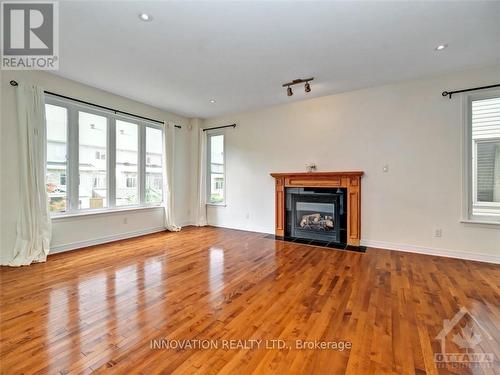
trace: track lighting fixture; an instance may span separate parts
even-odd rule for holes
[[[302,83],[305,83],[304,89],[306,93],[307,93],[311,92],[311,88],[309,82],[313,80],[314,79],[312,76],[311,78],[305,79],[296,79],[290,82],[283,84],[282,87],[286,87],[287,96],[292,96],[293,92],[291,86]]]

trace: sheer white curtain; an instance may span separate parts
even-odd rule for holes
[[[163,180],[164,208],[164,225],[167,230],[172,231],[179,231],[182,229],[175,224],[173,205],[173,196],[172,192],[174,191],[173,183],[174,157],[175,152],[174,148],[175,142],[175,125],[170,123],[165,123],[165,128],[163,134],[163,160],[164,176]]]
[[[18,120],[18,141],[19,203],[17,226],[17,236],[13,256],[9,264],[11,266],[17,266],[28,265],[34,262],[45,262],[48,255],[51,236],[51,222],[49,213],[45,171],[46,167],[46,133],[44,92],[42,87],[20,84],[16,89]]]
[[[198,150],[198,196],[196,222],[196,226],[207,226],[206,200],[207,192],[206,186],[207,164],[207,136],[203,129],[199,129],[198,142],[199,145]]]

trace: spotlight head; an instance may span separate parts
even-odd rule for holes
[[[305,92],[307,93],[311,92],[311,88],[309,82],[306,82],[305,85]]]
[[[292,88],[289,86],[288,85],[287,92],[287,96],[292,96],[293,94]]]

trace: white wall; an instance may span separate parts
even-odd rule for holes
[[[208,220],[212,225],[270,233],[274,233],[274,181],[268,173],[305,171],[305,164],[315,162],[320,171],[339,171],[360,170],[365,172],[362,182],[362,243],[368,245],[433,253],[468,258],[500,261],[500,226],[461,224],[461,132],[462,120],[461,97],[457,96],[450,100],[441,96],[442,91],[499,83],[500,66],[455,74],[444,77],[407,82],[324,97],[204,121],[203,127],[232,123],[238,123],[237,129],[226,130],[227,207],[208,207]],[[442,238],[434,237],[435,229],[442,229]],[[383,174],[383,167],[387,163],[390,172]],[[296,95],[306,95],[297,88]]]
[[[1,105],[1,210],[1,243],[0,254],[3,262],[9,260],[15,240],[18,201],[17,140],[15,88],[8,83],[12,79],[29,83],[38,83],[46,90],[144,116],[162,120],[171,120],[184,127],[176,130],[175,160],[174,167],[174,210],[177,223],[184,226],[192,221],[190,215],[191,191],[185,188],[191,184],[191,140],[189,119],[122,97],[44,72],[26,71],[3,72],[2,74]],[[161,209],[122,212],[63,219],[53,221],[53,237],[51,245],[56,251],[92,243],[98,241],[115,239],[122,236],[139,234],[160,229],[163,224],[163,213]]]

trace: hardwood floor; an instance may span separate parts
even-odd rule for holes
[[[14,269],[1,268],[1,374],[78,374],[82,373],[167,374],[215,373],[232,374],[425,374],[500,373],[500,269],[497,265],[368,248],[365,254],[276,241],[262,234],[206,227],[185,229],[179,233],[160,233],[51,256],[47,263]],[[436,340],[445,319],[452,319],[462,306],[471,313],[460,316],[446,341],[446,353],[462,353],[460,337],[477,353],[490,353],[494,361],[489,367],[436,366],[433,354],[441,352],[440,341]],[[296,340],[316,340],[324,342],[351,342],[353,347],[342,351],[330,349],[298,349]],[[212,345],[210,349],[167,349],[166,345],[181,345]],[[459,330],[466,324],[472,325],[475,335]],[[229,349],[230,343],[250,347]],[[250,340],[264,340],[260,347]],[[271,348],[283,344],[285,349]]]

